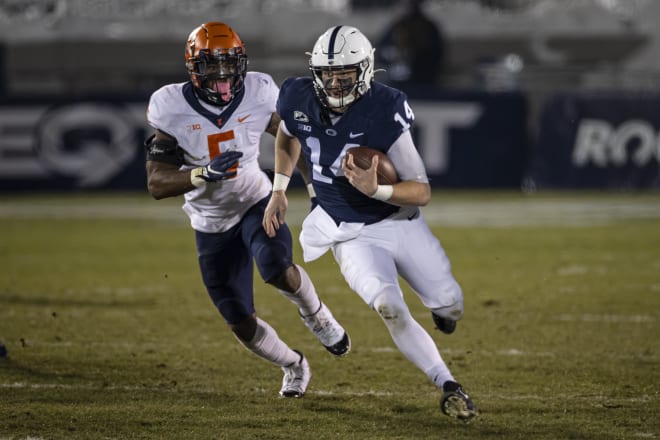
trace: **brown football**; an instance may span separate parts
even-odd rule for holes
[[[371,164],[371,159],[376,154],[379,158],[379,162],[377,172],[378,184],[385,185],[390,185],[398,182],[399,180],[395,167],[387,155],[379,150],[364,146],[360,146],[358,147],[353,147],[347,150],[347,153],[352,155],[355,164],[363,169],[367,169]]]

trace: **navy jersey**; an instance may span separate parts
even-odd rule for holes
[[[414,117],[404,93],[376,81],[365,95],[353,103],[336,124],[332,125],[316,98],[311,77],[288,79],[282,84],[277,105],[277,110],[290,133],[300,140],[307,165],[312,172],[312,181],[319,203],[336,222],[360,222],[370,224],[381,220],[398,211],[398,207],[366,196],[350,184],[343,174],[341,164],[347,149],[356,146],[367,146],[386,153],[404,131],[409,129]]]

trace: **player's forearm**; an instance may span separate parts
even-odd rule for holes
[[[283,174],[290,177],[293,173],[295,167],[300,153],[300,145],[295,138],[288,136],[279,129],[275,142],[275,165],[274,169],[275,173]]]
[[[387,203],[403,206],[425,206],[429,203],[431,196],[431,189],[429,183],[424,183],[412,181],[403,181],[394,185],[392,195],[387,201]]]
[[[165,168],[161,165],[155,165],[151,162],[147,162],[147,184],[148,190],[152,197],[157,200],[169,197],[178,196],[183,194],[195,188],[191,181],[190,171],[180,171],[175,168]]]
[[[305,184],[306,185],[310,184],[311,182],[311,173],[310,173],[303,155],[299,155],[299,157],[296,164],[296,167],[300,173],[302,177]]]

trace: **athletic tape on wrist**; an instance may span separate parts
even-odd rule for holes
[[[203,169],[203,167],[199,167],[192,169],[190,173],[190,180],[192,184],[196,187],[199,187],[205,184],[206,181],[200,177],[199,177],[201,173],[202,175]]]
[[[280,173],[276,173],[274,176],[273,183],[273,187],[272,192],[279,191],[286,191],[287,188],[290,180],[290,177]]]
[[[393,186],[391,185],[379,185],[378,184],[376,192],[370,196],[373,198],[382,201],[386,201],[390,199],[392,197],[393,191]]]

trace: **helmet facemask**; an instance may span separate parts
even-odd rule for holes
[[[230,103],[235,96],[240,92],[243,86],[245,74],[247,70],[247,57],[244,55],[234,55],[222,54],[215,56],[209,56],[207,51],[201,50],[199,56],[194,58],[190,64],[189,68],[189,72],[197,88],[197,91],[203,99],[212,104],[217,105],[224,106]]]
[[[369,60],[365,59],[360,64],[349,66],[338,66],[334,67],[324,66],[310,66],[313,75],[315,91],[322,104],[331,110],[339,110],[350,105],[368,90],[365,80],[365,70],[369,68]]]

